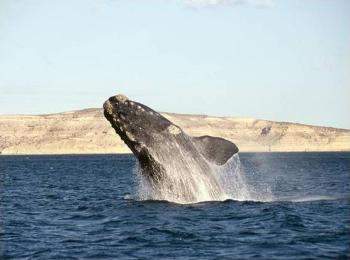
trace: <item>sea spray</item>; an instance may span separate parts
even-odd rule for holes
[[[226,194],[228,194],[229,199],[241,201],[260,201],[265,202],[274,200],[271,189],[270,185],[266,183],[258,183],[254,182],[254,172],[250,171],[247,173],[242,165],[238,154],[234,154],[223,166],[216,166],[216,173],[219,180]]]
[[[222,166],[214,166],[216,175],[220,183],[228,197],[228,199],[238,200],[242,201],[247,200],[251,200],[251,196],[245,174],[241,166],[239,155],[235,153],[227,162],[227,163]]]
[[[189,150],[181,149],[180,145],[172,140],[164,140],[160,145],[152,148],[152,153],[157,161],[160,162],[164,169],[160,180],[156,181],[152,178],[148,178],[148,174],[143,174],[141,169],[138,166],[135,170],[138,182],[138,197],[142,200],[164,200],[182,204],[209,201],[221,201],[230,199],[235,200],[268,200],[265,195],[257,194],[253,186],[248,183],[244,172],[242,168],[238,154],[233,155],[224,165],[220,166],[205,159],[201,153],[196,150]],[[192,142],[190,137],[187,142]]]

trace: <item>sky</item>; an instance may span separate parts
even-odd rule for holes
[[[120,93],[160,111],[221,116],[247,117],[346,128],[350,129],[350,1],[346,0],[143,0],[59,0],[55,1],[37,0],[0,0],[0,114],[43,114],[101,106],[108,97]]]

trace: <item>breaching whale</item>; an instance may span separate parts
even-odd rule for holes
[[[170,196],[175,200],[189,202],[199,200],[218,200],[222,199],[222,188],[215,176],[214,169],[223,165],[235,154],[239,151],[237,146],[233,143],[222,138],[209,136],[192,137],[187,134],[178,126],[174,124],[159,113],[140,103],[128,99],[126,96],[120,94],[110,97],[103,105],[104,111],[104,115],[116,132],[130,149],[138,160],[140,167],[142,177],[146,179],[153,192],[158,194],[159,199],[165,199]]]

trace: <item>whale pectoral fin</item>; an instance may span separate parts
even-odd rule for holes
[[[217,137],[208,136],[192,137],[193,142],[202,155],[208,160],[217,164],[218,165],[222,165],[226,163],[231,157],[239,151],[238,147],[233,143],[225,139]]]

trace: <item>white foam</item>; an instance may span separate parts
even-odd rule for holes
[[[279,201],[302,202],[317,201],[326,200],[335,200],[338,198],[329,196],[313,195],[314,196],[310,195],[312,196],[296,197],[285,197],[279,198],[275,201]]]

